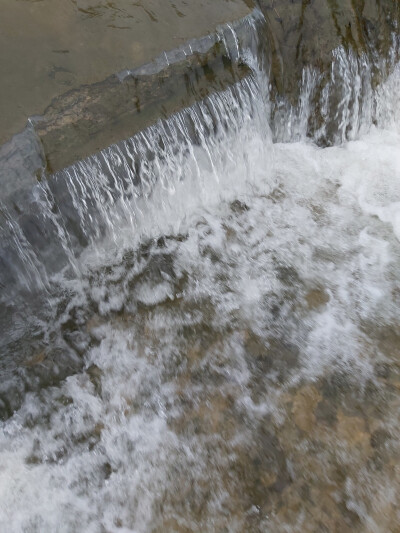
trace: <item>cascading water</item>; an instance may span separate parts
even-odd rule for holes
[[[4,272],[4,296],[13,319],[5,338],[1,362],[4,419],[0,432],[0,530],[9,532],[306,531],[395,531],[400,521],[399,495],[400,277],[400,70],[393,60],[388,80],[372,90],[368,62],[338,48],[333,56],[331,84],[317,91],[319,73],[306,68],[298,107],[270,98],[268,78],[253,49],[241,50],[229,26],[225,38],[233,40],[233,50],[254,68],[251,76],[131,138],[39,182],[33,192],[30,235],[6,205],[2,207]],[[255,41],[258,20],[248,19]]]

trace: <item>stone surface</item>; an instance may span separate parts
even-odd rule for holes
[[[182,55],[174,62],[166,61],[159,72],[150,69],[128,72],[122,81],[116,76],[112,76],[99,83],[82,86],[55,99],[35,126],[35,130],[41,141],[46,158],[46,170],[52,173],[105,148],[111,144],[132,136],[158,120],[191,105],[197,100],[229,84],[247,74],[250,70],[244,65],[232,62],[225,56],[222,44],[214,38],[206,38],[205,52]],[[193,48],[202,41],[193,43]]]
[[[80,0],[69,3],[45,0],[39,2],[7,0],[7,8],[0,24],[0,66],[5,73],[0,88],[2,126],[0,132],[0,143],[22,128],[29,116],[40,114],[41,118],[32,118],[35,131],[40,138],[47,172],[52,173],[136,133],[160,118],[168,115],[247,74],[248,68],[227,61],[226,52],[216,37],[215,28],[222,22],[239,20],[249,14],[253,5],[252,0],[185,2],[167,3],[154,0],[146,5],[128,0],[108,3],[97,0]],[[265,24],[259,29],[262,47],[268,58],[273,99],[285,98],[289,103],[296,104],[304,67],[315,67],[321,76],[315,90],[315,112],[309,117],[308,132],[311,136],[325,123],[325,130],[318,141],[322,144],[331,144],[337,134],[336,105],[341,99],[340,95],[331,94],[331,117],[323,117],[320,111],[322,91],[331,80],[332,51],[340,46],[359,57],[364,54],[371,64],[374,85],[387,73],[393,33],[400,22],[400,3],[387,0],[381,2],[348,0],[330,1],[257,0],[265,19]],[[8,29],[20,27],[17,40]],[[273,122],[281,120],[273,107]],[[241,30],[244,35],[250,31],[248,27]]]
[[[134,68],[151,61],[162,52],[174,49],[191,39],[200,37],[214,31],[218,24],[242,18],[250,11],[244,0],[176,0],[172,2],[161,0],[116,0],[112,2],[100,0],[2,0],[0,26],[0,115],[2,119],[0,127],[0,145],[14,134],[22,130],[30,116],[42,114],[51,101],[65,92],[83,85],[100,82],[115,73],[128,68]]]
[[[352,49],[358,54],[365,53],[371,58],[386,57],[393,42],[392,37],[400,22],[400,2],[390,0],[299,0],[257,0],[266,19],[268,39],[270,45],[272,64],[272,79],[278,94],[287,96],[296,97],[303,66],[316,66],[324,73],[332,61],[332,51],[339,46],[343,46],[346,50]]]

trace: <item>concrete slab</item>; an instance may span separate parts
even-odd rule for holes
[[[0,23],[0,145],[14,134],[22,130],[30,116],[41,114],[54,98],[81,85],[97,83],[124,69],[130,69],[149,62],[165,50],[175,49],[188,40],[213,32],[218,24],[241,18],[251,10],[244,0],[112,0],[2,0]]]

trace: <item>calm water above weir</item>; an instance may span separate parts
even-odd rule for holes
[[[15,372],[2,362],[3,388],[0,433],[0,530],[15,533],[274,532],[399,532],[400,519],[400,67],[393,64],[387,81],[373,89],[369,61],[337,48],[332,58],[332,81],[319,96],[318,107],[326,126],[337,121],[332,146],[323,148],[315,143],[329,136],[323,127],[310,134],[308,126],[316,112],[317,72],[305,68],[298,107],[269,99],[269,82],[254,48],[239,48],[232,50],[251,66],[252,74],[223,92],[217,93],[134,136],[37,184],[34,192],[41,220],[57,238],[57,252],[31,249],[14,218],[3,213],[21,262],[15,266],[22,288],[39,287],[46,296],[28,318],[25,312],[10,328],[22,349],[23,362]],[[70,375],[60,382],[53,376],[70,366]],[[29,323],[28,343],[17,337]],[[248,18],[249,31],[256,33],[258,20]],[[63,257],[61,273],[54,256]],[[11,340],[6,349],[14,354]]]

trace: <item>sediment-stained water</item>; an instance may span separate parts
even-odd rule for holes
[[[363,97],[363,106],[355,108],[354,97],[343,103],[337,119],[353,140],[339,136],[334,146],[322,148],[306,135],[312,100],[306,73],[300,109],[287,108],[272,132],[267,78],[255,66],[253,76],[127,141],[55,175],[53,182],[38,184],[38,200],[45,222],[57,233],[66,264],[62,273],[31,273],[50,295],[49,308],[37,314],[37,338],[14,379],[35,380],[66,360],[75,361],[76,371],[60,382],[27,393],[20,408],[0,425],[0,527],[9,532],[284,532],[291,531],[396,532],[400,521],[399,417],[400,397],[400,71],[398,66],[383,85]]]

